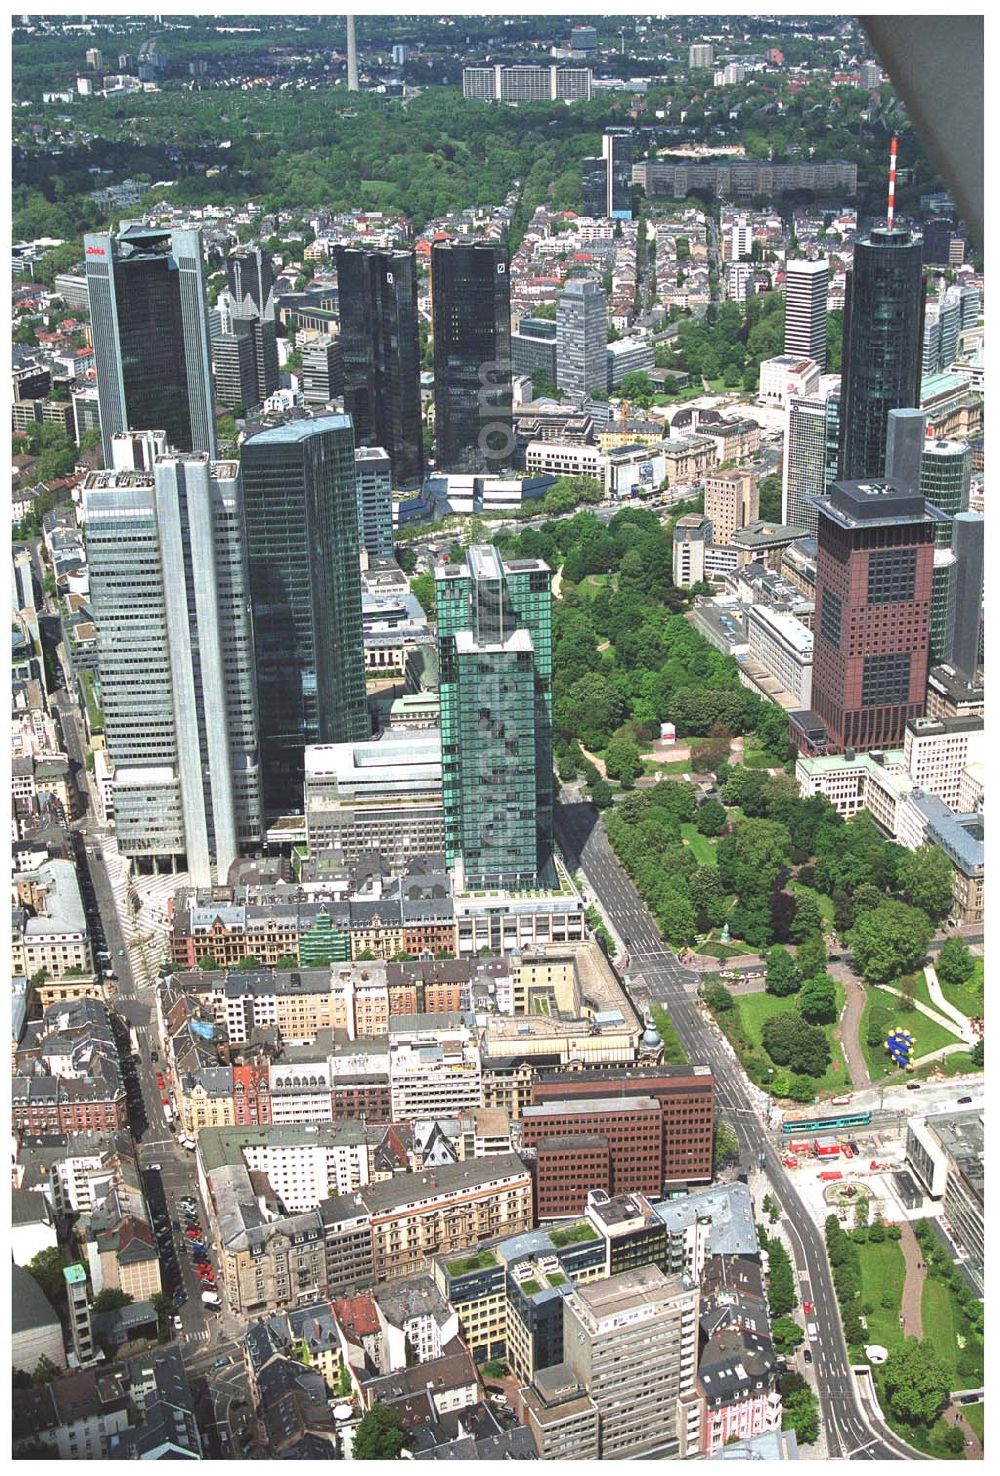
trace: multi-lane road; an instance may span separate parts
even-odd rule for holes
[[[919,1453],[897,1438],[870,1412],[863,1416],[842,1330],[826,1251],[816,1225],[796,1194],[765,1129],[763,1096],[747,1079],[727,1043],[698,1008],[696,990],[700,975],[683,967],[666,945],[641,897],[615,857],[593,806],[564,796],[556,808],[557,837],[571,869],[579,868],[629,953],[630,987],[637,1002],[659,1003],[666,1009],[691,1059],[712,1067],[719,1110],[737,1132],[745,1168],[760,1166],[783,1210],[783,1225],[792,1246],[800,1282],[800,1298],[813,1302],[820,1340],[813,1347],[815,1381],[830,1458],[922,1459]]]

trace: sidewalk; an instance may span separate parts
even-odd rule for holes
[[[922,1252],[909,1222],[905,1221],[900,1224],[901,1234],[900,1247],[906,1260],[906,1273],[901,1303],[901,1324],[904,1335],[921,1339],[923,1335],[922,1318],[922,1293],[924,1277]]]
[[[976,1037],[969,1019],[944,997],[934,964],[926,964],[923,971],[932,1002],[938,1010],[956,1023],[963,1038],[970,1047],[975,1043]]]

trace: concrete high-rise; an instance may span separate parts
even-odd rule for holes
[[[305,746],[363,740],[369,736],[364,668],[358,518],[358,488],[353,427],[347,414],[295,421],[260,433],[244,442],[242,460],[247,547],[256,644],[257,691],[260,716],[263,808],[267,817],[302,810]]]
[[[338,246],[336,253],[344,406],[353,421],[356,445],[380,445],[390,456],[393,480],[397,486],[420,486],[424,473],[420,387],[420,356],[418,323],[416,258],[413,250],[368,250]]]
[[[237,854],[259,844],[261,832],[254,652],[242,518],[240,469],[236,462],[211,463],[205,453],[158,455],[152,469],[91,472],[84,482],[83,505],[107,747],[114,766],[113,794],[119,850],[138,864],[183,864],[196,886],[224,884]]]
[[[505,246],[486,242],[465,243],[435,243],[431,261],[435,377],[434,396],[437,469],[445,472],[497,473],[510,465],[515,449],[512,418],[509,252]]]
[[[759,512],[759,483],[757,475],[752,471],[735,468],[727,471],[705,474],[704,512],[713,527],[713,544],[724,547],[732,542],[733,534],[755,520]]]
[[[826,366],[827,307],[829,279],[829,264],[827,260],[803,260],[786,261],[784,353],[814,360],[824,371]]]
[[[355,17],[347,15],[346,20],[347,59],[347,91],[352,92],[359,92],[358,64]]]
[[[982,514],[963,511],[954,516],[952,524],[952,549],[956,560],[955,583],[955,612],[951,654],[951,664],[970,680],[974,679],[980,660],[984,579],[984,520]]]
[[[446,858],[465,884],[512,887],[534,886],[549,867],[552,850],[553,800],[551,720],[552,634],[551,572],[541,560],[518,560],[506,565],[494,547],[474,545],[467,552],[465,565],[443,564],[435,568],[440,678],[440,710]]]
[[[355,452],[357,482],[359,544],[371,558],[391,558],[393,553],[392,490],[391,460],[382,447],[358,447]]]
[[[213,340],[212,353],[218,402],[223,408],[247,410],[259,404],[258,379],[255,349],[252,337],[233,334],[220,334]]]
[[[558,300],[556,324],[556,359],[557,387],[569,397],[582,403],[595,389],[605,394],[607,387],[607,306],[605,294],[597,282],[584,278],[571,278]]]
[[[786,411],[782,481],[782,520],[787,525],[804,529],[811,537],[816,535],[817,513],[813,499],[823,495],[826,489],[826,459],[827,401],[825,396],[817,394],[813,396],[790,397]]]
[[[199,230],[161,230],[125,222],[119,235],[89,234],[83,238],[105,463],[110,464],[111,437],[123,430],[163,427],[171,446],[182,452],[198,451],[216,456],[213,378],[201,235]]]
[[[697,1368],[699,1291],[697,1285],[685,1275],[667,1277],[656,1267],[648,1264],[593,1283],[576,1285],[564,1299],[563,1358],[598,1410],[600,1458],[604,1460],[634,1458],[654,1453],[685,1455],[697,1451],[698,1417],[694,1386]]]
[[[839,476],[847,481],[884,475],[888,413],[891,409],[920,406],[924,300],[921,239],[905,229],[874,228],[855,244],[852,269],[847,276],[845,303],[840,420]]]
[[[921,488],[921,470],[926,434],[927,414],[916,408],[901,408],[890,411],[887,418],[887,437],[884,473],[886,478],[902,487]]]
[[[839,481],[819,500],[812,710],[790,713],[791,732],[802,752],[815,753],[895,747],[901,744],[907,720],[923,715],[927,679],[933,580],[934,531],[942,517],[916,490],[887,482]]]

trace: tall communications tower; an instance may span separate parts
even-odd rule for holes
[[[347,56],[348,78],[347,84],[349,92],[358,92],[359,88],[355,20],[354,16],[347,16],[346,20],[347,28]]]

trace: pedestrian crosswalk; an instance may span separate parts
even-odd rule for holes
[[[194,1343],[206,1343],[210,1341],[212,1333],[209,1328],[184,1333],[184,1341],[189,1344]]]

